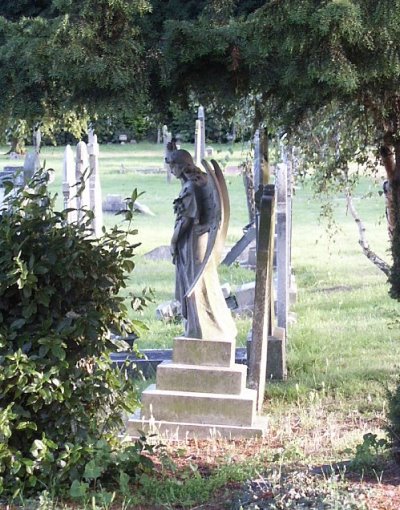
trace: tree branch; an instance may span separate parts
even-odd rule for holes
[[[363,252],[370,261],[387,276],[389,276],[390,270],[390,266],[370,249],[368,242],[366,238],[366,229],[357,212],[355,208],[350,190],[346,189],[346,194],[347,206],[350,213],[357,225],[359,233],[359,243],[361,247]]]

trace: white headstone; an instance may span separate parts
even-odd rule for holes
[[[64,152],[62,179],[63,182],[62,185],[64,201],[64,209],[71,209],[69,208],[76,209],[68,213],[68,223],[77,222],[77,200],[76,196],[77,190],[74,186],[76,183],[76,171],[73,151],[70,145],[67,145]]]
[[[89,183],[90,197],[90,207],[94,213],[93,226],[94,235],[97,237],[101,236],[103,223],[102,202],[102,196],[99,171],[99,145],[97,141],[97,135],[94,134],[93,130],[89,130],[88,148],[90,171]]]
[[[204,108],[203,106],[199,106],[198,111],[198,120],[200,121],[201,125],[200,131],[201,135],[200,150],[200,161],[205,158],[205,113]]]
[[[254,188],[256,192],[258,189],[260,184],[263,184],[261,167],[260,148],[260,131],[257,129],[254,136],[254,168],[253,172],[254,178]]]
[[[279,327],[287,329],[288,317],[289,293],[289,276],[288,272],[289,268],[288,260],[289,252],[289,221],[287,207],[287,166],[284,162],[277,165],[276,175],[277,197],[277,218],[276,231],[277,237],[276,241],[277,255],[277,323]]]
[[[82,141],[77,144],[76,151],[76,182],[79,183],[77,187],[80,193],[77,199],[78,203],[78,220],[81,220],[83,218],[82,209],[91,209],[90,198],[90,191],[88,175],[89,175],[89,157],[86,143]]]
[[[202,158],[201,155],[201,122],[200,120],[196,120],[195,127],[195,156],[194,161],[195,159],[195,163],[198,167],[201,163]]]
[[[164,152],[164,157],[163,168],[166,173],[167,177],[167,182],[170,182],[172,178],[171,169],[170,171],[170,166],[167,162],[167,157],[169,153],[168,146],[168,144],[170,144],[172,140],[172,133],[168,131],[168,128],[165,124],[162,129],[163,138]]]

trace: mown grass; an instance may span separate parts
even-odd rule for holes
[[[275,451],[281,464],[330,462],[346,458],[365,433],[371,431],[381,434],[385,419],[386,387],[392,384],[399,371],[400,331],[394,320],[399,314],[398,303],[389,298],[386,277],[362,254],[354,221],[346,212],[346,202],[343,196],[333,198],[337,230],[328,230],[325,222],[319,217],[321,202],[314,197],[308,183],[297,184],[293,204],[292,265],[298,288],[298,299],[292,310],[297,318],[288,330],[288,381],[267,384],[264,412],[270,416],[270,427],[267,438],[259,447],[260,456],[267,451],[270,461]],[[142,244],[137,250],[136,265],[127,290],[139,293],[144,286],[151,286],[155,292],[155,302],[148,307],[142,317],[150,329],[139,340],[140,348],[171,347],[173,337],[181,333],[181,324],[166,324],[155,319],[155,309],[158,304],[173,298],[174,268],[170,262],[146,260],[145,254],[156,247],[169,244],[173,223],[172,201],[179,193],[179,182],[168,183],[159,170],[162,165],[162,146],[134,145],[101,147],[101,176],[103,195],[117,193],[127,197],[135,187],[146,193],[138,200],[150,207],[155,216],[138,215],[135,220],[139,232],[137,238]],[[390,262],[389,247],[384,218],[384,200],[379,194],[380,184],[364,178],[354,194],[354,202],[367,229],[367,236],[373,250]],[[214,487],[212,479],[200,490],[199,473],[193,473],[193,486],[189,469],[186,481],[177,478],[175,487],[167,475],[164,487],[158,479],[159,503],[170,509],[180,502],[188,507],[193,504],[192,491],[211,497],[207,488]],[[231,202],[231,222],[227,241],[232,245],[240,236],[247,219],[244,190],[241,175],[226,175]],[[51,189],[61,191],[62,148],[47,148],[42,151],[49,167],[55,167],[55,178]],[[221,268],[221,281],[235,285],[253,280],[253,272],[236,267]],[[244,318],[238,321],[238,343],[243,346],[252,320]],[[238,147],[231,160],[239,162],[242,148]],[[105,222],[108,227],[115,222],[115,217],[108,216]],[[263,460],[254,467],[254,473],[261,471]],[[187,493],[183,494],[182,484],[188,484]]]
[[[268,385],[267,393],[270,399],[287,401],[309,390],[323,386],[349,399],[372,388],[377,388],[397,371],[397,365],[399,330],[387,327],[397,311],[397,303],[388,298],[386,278],[361,252],[358,242],[358,230],[353,220],[346,212],[345,196],[335,196],[333,203],[337,230],[327,230],[326,222],[319,217],[321,202],[315,198],[309,185],[296,183],[293,210],[292,264],[299,290],[297,303],[293,309],[298,319],[289,329],[288,361],[289,379],[285,383]],[[180,184],[174,179],[169,185],[161,171],[163,159],[163,146],[145,143],[134,145],[107,145],[101,147],[100,156],[101,183],[104,197],[108,194],[120,194],[128,197],[134,188],[145,193],[138,200],[153,210],[154,216],[138,215],[134,218],[138,233],[136,240],[141,243],[137,251],[136,268],[130,279],[127,292],[139,293],[143,287],[153,287],[156,299],[143,314],[143,318],[150,330],[140,338],[140,348],[171,347],[173,338],[182,331],[180,324],[166,324],[155,319],[155,309],[157,305],[172,298],[174,285],[174,266],[168,261],[154,261],[145,259],[145,254],[159,246],[168,246],[174,221],[172,202],[179,192]],[[364,178],[354,196],[354,202],[366,227],[371,247],[389,261],[388,244],[384,218],[384,200],[379,194],[380,184]],[[228,173],[226,177],[231,203],[231,219],[227,241],[231,246],[242,234],[242,229],[248,220],[242,176]],[[44,147],[41,152],[48,168],[54,168],[56,175],[51,189],[61,194],[62,147]],[[254,274],[250,271],[235,267],[220,269],[221,280],[234,286],[253,280]],[[230,155],[229,165],[240,164],[246,152],[242,145],[235,145],[231,154],[226,146],[216,147],[216,157]],[[252,321],[246,318],[238,320],[238,343],[243,346]],[[105,225],[110,226],[120,219],[112,215],[105,215]],[[20,164],[8,161],[3,155],[0,164]]]

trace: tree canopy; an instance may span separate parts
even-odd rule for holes
[[[254,125],[264,120],[271,129],[289,134],[288,139],[305,149],[308,161],[321,161],[321,187],[334,178],[348,177],[348,164],[351,158],[365,163],[373,145],[379,146],[390,184],[389,201],[400,194],[400,93],[400,0],[203,0],[196,2],[153,0],[40,0],[32,1],[1,2],[0,11],[0,119],[4,125],[15,119],[58,121],[74,126],[79,119],[143,109],[143,105],[163,116],[191,104],[202,103],[213,106],[222,115],[231,116],[239,108],[253,108]],[[389,206],[391,235],[395,235],[398,206]]]
[[[349,162],[356,160],[370,167],[371,147],[379,147],[389,184],[387,188],[389,225],[394,263],[391,276],[392,296],[400,298],[400,222],[398,213],[400,202],[400,39],[399,0],[268,0],[257,6],[256,11],[238,12],[236,1],[215,0],[195,19],[181,23],[170,21],[165,22],[164,54],[166,62],[164,82],[177,95],[187,96],[188,91],[203,98],[234,102],[245,97],[251,98],[256,106],[256,121],[265,120],[269,128],[288,133],[288,140],[304,149],[319,178],[318,187],[326,189],[330,182],[346,182],[349,178]],[[213,10],[222,15],[208,17]]]
[[[144,100],[147,87],[145,64],[146,57],[138,23],[140,19],[151,8],[147,0],[108,0],[72,2],[65,0],[42,0],[34,2],[20,0],[12,3],[7,1],[0,6],[0,117],[5,125],[9,119],[26,119],[32,122],[46,119],[73,125],[77,118],[127,108],[133,108]]]

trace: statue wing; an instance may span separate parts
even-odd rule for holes
[[[193,283],[187,292],[185,297],[190,297],[193,293],[196,286],[203,274],[212,257],[214,257],[218,265],[220,262],[228,228],[230,208],[229,205],[229,198],[226,183],[221,169],[215,160],[211,160],[212,168],[206,160],[202,160],[202,165],[206,170],[208,177],[208,181],[209,193],[212,198],[212,203],[209,209],[209,215],[208,222],[210,226],[207,244],[204,259]]]
[[[211,160],[214,170],[214,174],[208,170],[208,173],[212,173],[215,183],[219,198],[220,208],[220,226],[217,238],[216,247],[217,261],[219,265],[222,258],[222,252],[224,248],[229,223],[230,209],[229,197],[226,182],[221,168],[215,160]],[[203,165],[208,165],[207,161],[203,161]]]

